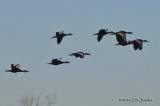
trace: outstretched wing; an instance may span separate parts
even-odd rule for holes
[[[100,31],[99,29],[99,34],[104,35],[108,32],[108,29],[101,29]]]
[[[121,43],[124,42],[122,43],[126,42],[126,35],[116,34],[116,38],[119,43]]]
[[[142,49],[142,42],[137,40],[135,40],[133,44],[134,50],[140,49],[141,51]]]
[[[138,40],[137,42],[139,50],[142,50],[143,44],[141,43],[143,42]]]
[[[77,54],[78,54],[80,58],[84,58],[84,54],[81,52],[77,52]]]
[[[98,33],[97,41],[99,41],[100,42],[103,37],[103,35],[99,35]]]
[[[80,55],[80,58],[84,58],[84,55]]]
[[[138,50],[136,49],[138,48],[136,44],[133,44],[133,45],[134,50]]]
[[[58,37],[57,40],[57,44],[60,44],[63,38],[64,37]]]
[[[52,63],[58,62],[57,61],[57,59],[52,59]]]

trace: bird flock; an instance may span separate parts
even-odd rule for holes
[[[126,38],[126,34],[133,34],[132,32],[120,31],[116,32],[110,31],[107,30],[109,29],[100,29],[98,33],[92,34],[96,36],[97,36],[97,41],[100,42],[102,40],[103,36],[108,34],[111,35],[115,35],[116,37],[116,39],[118,43],[114,45],[118,46],[119,45],[124,46],[131,45],[132,43],[134,50],[140,49],[138,50],[142,50],[143,46],[143,42],[148,42],[147,40],[137,39],[130,41],[132,40],[127,40]],[[60,44],[62,41],[63,37],[68,36],[74,35],[71,33],[67,33],[69,34],[64,33],[64,31],[58,31],[60,32],[56,32],[56,35],[50,38],[57,38],[57,44]],[[10,72],[14,73],[21,72],[30,72],[26,70],[21,70],[19,67],[21,66],[18,64],[11,64],[11,70],[7,70],[4,72]],[[50,63],[46,63],[49,64],[54,65],[58,65],[66,63],[71,63],[68,61],[61,61],[62,58],[54,58],[56,59],[52,59],[52,60]],[[84,55],[92,55],[89,53],[85,53],[80,51],[78,52],[72,53],[67,56],[75,56],[76,58],[81,57],[79,58],[84,58]]]

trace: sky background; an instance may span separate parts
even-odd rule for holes
[[[160,48],[158,43],[160,38],[159,34],[160,22],[160,0],[87,0],[0,0],[0,64],[0,106],[21,106],[18,102],[22,95],[30,93],[37,95],[41,92],[43,92],[43,96],[41,99],[40,106],[45,106],[45,95],[56,94],[58,103],[55,106],[136,106],[160,106],[160,100]],[[134,50],[132,45],[123,47],[114,45],[117,43],[115,36],[105,35],[101,41],[102,42],[97,42],[97,37],[92,35],[105,27],[110,31],[118,31],[123,30],[135,33],[131,35],[127,35],[127,40],[133,40],[138,38],[147,40],[150,42],[144,44],[143,50]],[[56,39],[50,39],[58,31],[63,31],[66,33],[73,33],[74,36],[64,37],[60,45],[57,46]],[[17,63],[22,66],[19,68],[31,71],[28,73],[8,73],[4,71],[9,70],[12,63]],[[150,102],[123,102],[118,100],[121,98],[149,98],[153,100]],[[69,61],[72,63],[56,66],[45,64],[55,58],[61,58],[65,61]],[[79,51],[88,52],[92,55],[87,56],[83,59],[68,56],[68,54]]]

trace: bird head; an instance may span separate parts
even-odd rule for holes
[[[103,29],[107,32],[108,32],[108,29]]]
[[[144,42],[148,42],[150,41],[144,40],[142,41]]]

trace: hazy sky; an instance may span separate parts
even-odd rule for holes
[[[1,49],[0,61],[1,65],[0,70],[0,106],[20,106],[18,101],[22,95],[31,92],[37,95],[42,91],[44,92],[43,96],[46,94],[51,94],[56,93],[58,103],[55,106],[136,106],[160,106],[160,54],[160,48],[158,43],[160,38],[159,34],[160,22],[160,0],[87,0],[0,0],[0,51]],[[92,35],[103,28],[108,28],[109,31],[118,31],[123,30],[135,33],[131,35],[127,35],[127,40],[133,40],[138,38],[148,40],[148,43],[144,43],[143,50],[134,50],[132,45],[123,47],[114,45],[117,43],[115,36],[105,35],[101,41],[102,42],[97,42],[97,37]],[[55,32],[62,30],[67,33],[73,33],[73,36],[65,37],[64,38],[60,45],[57,45],[56,40],[50,38],[55,35]],[[8,73],[4,71],[10,69],[11,63],[17,63],[22,66],[19,68],[31,71],[28,73]],[[60,57],[65,61],[69,61],[72,63],[56,66],[45,64],[54,58],[58,58]],[[118,100],[121,98],[149,98],[153,100],[150,102],[123,102]],[[83,59],[68,56],[68,54],[79,51],[88,52],[92,55],[87,56]],[[45,101],[42,97],[41,102],[41,106],[44,106]]]

